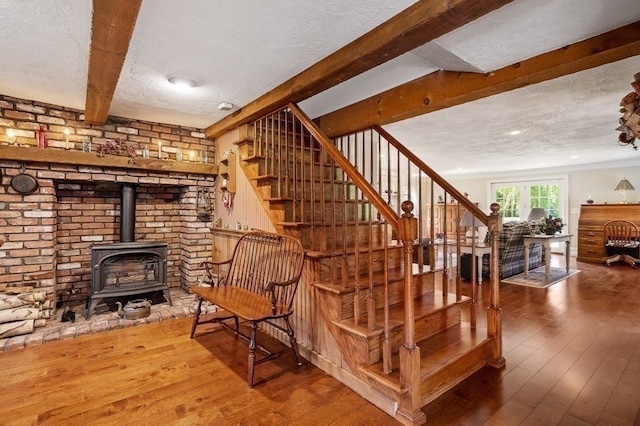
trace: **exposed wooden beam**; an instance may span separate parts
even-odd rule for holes
[[[231,130],[284,106],[289,102],[299,102],[418,47],[511,2],[512,0],[421,0],[356,40],[350,43],[228,116],[208,127],[205,132],[208,138],[218,137]]]
[[[501,93],[620,60],[640,54],[640,21],[600,35],[485,74],[442,71],[432,73],[397,87],[320,117],[314,120],[329,137],[339,136],[376,125],[383,125]]]
[[[102,125],[106,122],[112,100],[133,32],[142,0],[93,0],[92,33],[89,57],[87,88],[85,107],[85,122]]]

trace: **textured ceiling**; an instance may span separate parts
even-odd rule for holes
[[[196,0],[184,1],[144,0],[110,110],[112,115],[205,128],[229,113],[217,110],[218,103],[226,101],[243,106],[408,7],[413,1],[336,1],[254,0],[250,2]],[[640,58],[635,58],[385,126],[440,173],[465,175],[556,166],[571,167],[597,162],[639,164],[639,153],[615,144],[619,99],[631,90],[629,83],[640,68]],[[439,69],[487,72],[640,20],[640,2],[636,0],[516,0],[506,6],[415,50],[302,102],[301,107],[313,118]],[[92,3],[88,0],[3,0],[0,4],[2,46],[0,89],[2,94],[36,100],[75,108],[84,109]],[[170,76],[184,76],[195,80],[199,86],[188,92],[178,91],[166,81]],[[507,133],[516,129],[523,131],[515,138]]]

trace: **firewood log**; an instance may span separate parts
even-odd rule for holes
[[[18,296],[0,295],[0,310],[10,309],[19,307],[24,306],[29,304],[29,302],[22,299]]]
[[[18,295],[19,298],[28,302],[43,302],[47,300],[46,297],[46,293],[44,292],[33,291],[33,292],[26,293],[22,293]]]
[[[37,319],[42,318],[42,313],[39,309],[35,308],[27,308],[21,307],[19,308],[0,310],[0,323],[5,323],[13,321],[31,319]]]
[[[34,329],[34,319],[29,320],[15,321],[10,323],[0,324],[0,338],[5,338],[25,334],[32,333]]]

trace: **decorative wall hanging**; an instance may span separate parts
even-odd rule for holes
[[[197,215],[203,216],[211,214],[212,210],[212,203],[210,193],[208,188],[203,188],[197,190],[196,209]]]
[[[618,139],[618,143],[621,145],[631,145],[635,151],[638,149],[635,143],[635,139],[640,136],[640,73],[636,73],[634,76],[634,81],[630,84],[634,90],[621,99],[619,112],[623,114],[622,115],[619,120],[620,126],[615,129],[620,132]]]
[[[134,148],[131,144],[127,144],[122,141],[118,140],[107,140],[106,142],[102,143],[98,146],[97,153],[98,157],[102,157],[107,154],[116,155],[126,155],[130,158],[129,162],[135,162],[135,158],[137,157],[137,153]]]
[[[25,163],[22,163],[22,170],[20,174],[14,176],[11,180],[11,187],[17,192],[22,195],[28,195],[34,192],[39,188],[39,184],[36,178],[30,174],[26,173]]]

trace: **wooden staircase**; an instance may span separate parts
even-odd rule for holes
[[[442,268],[437,267],[435,253],[430,253],[430,267],[414,259],[414,243],[422,238],[435,236],[433,215],[423,209],[413,217],[411,202],[399,203],[404,184],[409,195],[416,169],[419,179],[412,189],[420,188],[416,206],[424,206],[423,188],[430,188],[432,205],[435,192],[442,191],[446,199],[453,197],[492,227],[491,232],[496,238],[499,227],[496,208],[493,216],[486,216],[419,160],[410,157],[411,167],[401,171],[408,154],[381,129],[330,142],[295,104],[286,108],[241,128],[237,145],[242,168],[262,202],[277,231],[298,237],[307,251],[305,278],[308,290],[306,298],[296,310],[299,321],[310,324],[306,340],[307,357],[405,424],[421,424],[427,421],[421,408],[485,365],[503,366],[497,283],[486,329],[476,328],[475,289],[470,297],[461,295],[459,278],[451,280],[445,255]],[[382,158],[392,165],[397,166],[393,177],[391,165],[385,169]]]

